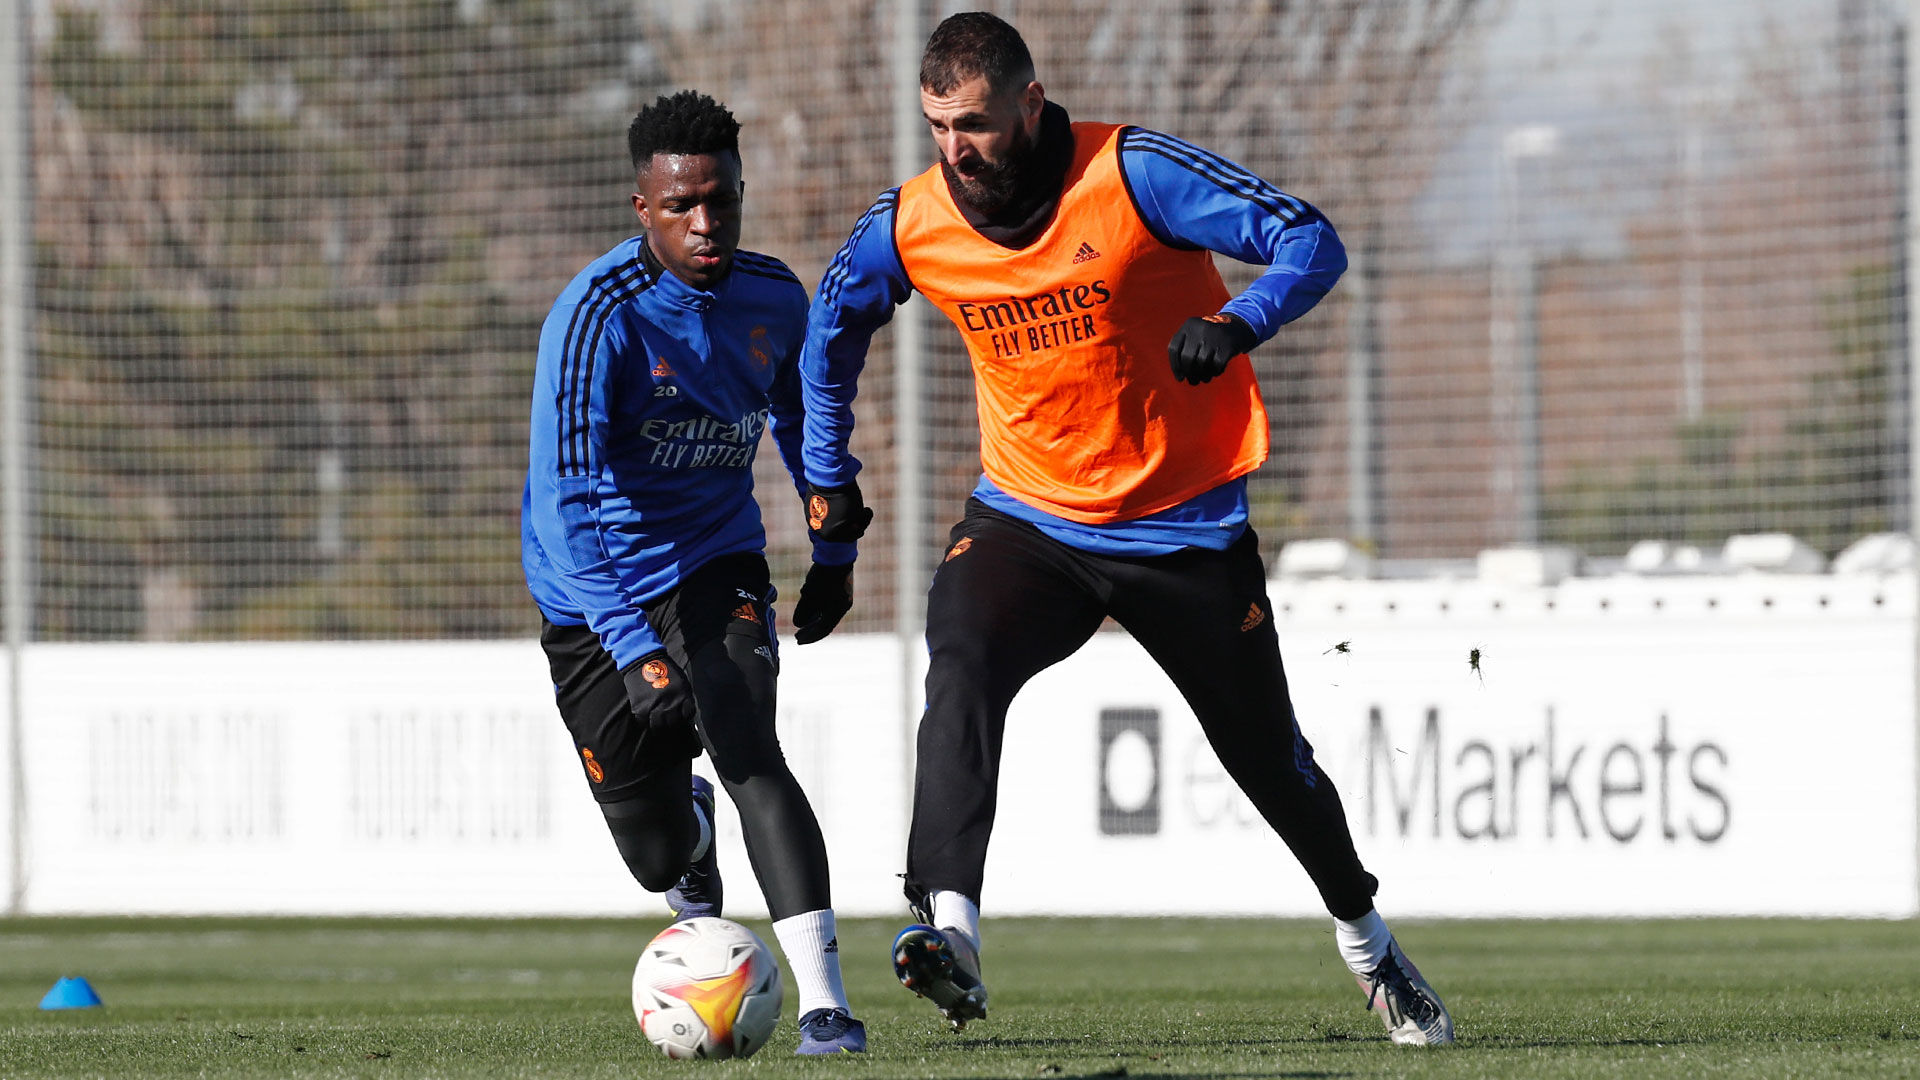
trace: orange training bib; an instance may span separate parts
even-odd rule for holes
[[[1185,318],[1215,314],[1230,297],[1208,251],[1174,249],[1160,242],[1141,220],[1125,187],[1117,152],[1120,126],[1074,123],[1075,151],[1055,218],[1035,243],[1016,251],[981,237],[956,208],[939,165],[903,185],[896,212],[896,244],[912,285],[945,313],[965,339],[975,373],[982,470],[999,489],[1057,517],[1094,524],[1133,519],[1170,508],[1258,467],[1268,454],[1268,419],[1250,363],[1236,361],[1214,381],[1195,388],[1173,378],[1167,344]]]

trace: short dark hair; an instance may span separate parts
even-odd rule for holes
[[[729,110],[711,97],[692,90],[683,90],[670,96],[663,95],[636,115],[628,130],[628,145],[634,169],[638,172],[646,170],[652,158],[659,154],[716,154],[724,151],[739,156],[738,135],[740,125]]]
[[[985,77],[990,91],[997,94],[1021,89],[1036,78],[1033,60],[1024,40],[1011,25],[989,12],[973,11],[952,15],[938,25],[927,42],[920,70],[920,86],[937,94],[948,94],[962,83],[974,77]]]

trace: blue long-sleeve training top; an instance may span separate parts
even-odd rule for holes
[[[691,287],[650,259],[641,236],[620,243],[580,272],[560,294],[542,327],[532,397],[528,474],[522,503],[522,556],[527,585],[544,616],[555,625],[589,625],[622,669],[662,646],[641,607],[675,587],[687,573],[717,556],[765,551],[765,532],[753,491],[753,464],[762,434],[770,427],[778,450],[799,491],[804,491],[801,449],[803,407],[797,372],[807,309],[806,290],[783,262],[740,249],[728,274],[709,292]],[[840,564],[853,561],[854,545],[815,543],[815,560]]]
[[[1203,248],[1267,269],[1221,309],[1244,320],[1261,343],[1314,307],[1346,270],[1346,255],[1335,230],[1317,210],[1227,159],[1164,133],[1131,126],[1122,133],[1118,153],[1127,187],[1143,223],[1164,243],[1181,248]],[[852,481],[861,465],[848,449],[853,422],[852,404],[872,336],[913,289],[894,242],[894,220],[899,188],[884,192],[864,214],[825,273],[811,308],[800,369],[806,413],[803,457],[808,480],[823,487]],[[1132,520],[1097,526],[1073,522],[1034,508],[999,490],[983,475],[973,494],[991,506],[1034,523],[1050,536],[1085,550],[1127,555],[1167,554],[1190,545],[1224,550],[1243,533],[1248,515],[1245,478],[1235,479],[1174,508]],[[1153,303],[1153,297],[1122,297],[1118,303]]]

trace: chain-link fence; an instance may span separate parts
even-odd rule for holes
[[[746,0],[50,0],[2,5],[25,28],[23,125],[30,134],[30,194],[3,227],[31,229],[29,288],[15,290],[24,421],[1,433],[25,477],[8,556],[29,569],[33,640],[491,637],[530,634],[535,621],[518,568],[518,510],[535,339],[548,304],[575,270],[633,230],[623,129],[638,105],[684,85],[714,93],[742,119],[750,247],[780,256],[812,283],[873,196],[894,183],[896,4]],[[1026,33],[1048,92],[1077,118],[1142,123],[1221,152],[1320,207],[1342,232],[1353,268],[1325,303],[1255,354],[1272,414],[1274,456],[1254,480],[1255,521],[1268,552],[1293,537],[1346,536],[1391,559],[1460,556],[1503,542],[1560,542],[1609,555],[1644,537],[1713,544],[1736,532],[1785,530],[1830,553],[1868,532],[1909,528],[1905,8],[1866,0],[1505,1],[1055,0],[989,4]],[[936,320],[924,334],[922,431],[896,432],[894,335],[882,335],[863,382],[855,450],[883,522],[898,488],[897,439],[924,447],[925,518],[911,562],[929,565],[977,472],[970,374],[954,333]],[[759,464],[777,582],[792,593],[805,555],[804,528],[775,454]],[[883,527],[863,549],[862,598],[849,629],[891,628],[898,552]],[[954,5],[925,5],[924,27]]]

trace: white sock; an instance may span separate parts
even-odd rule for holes
[[[1376,909],[1354,921],[1336,919],[1336,940],[1341,956],[1351,971],[1358,975],[1368,975],[1386,957],[1392,938],[1391,931]]]
[[[696,862],[707,854],[714,837],[713,825],[699,802],[695,800],[693,807],[698,829],[698,838],[689,862]]]
[[[837,1008],[850,1011],[843,987],[838,951],[835,916],[831,909],[821,909],[774,921],[773,927],[796,981],[799,995],[799,1017],[819,1008]]]
[[[972,899],[961,893],[949,890],[934,890],[930,897],[933,921],[936,928],[942,929],[953,928],[964,934],[977,953],[980,949],[981,941],[978,907]]]

